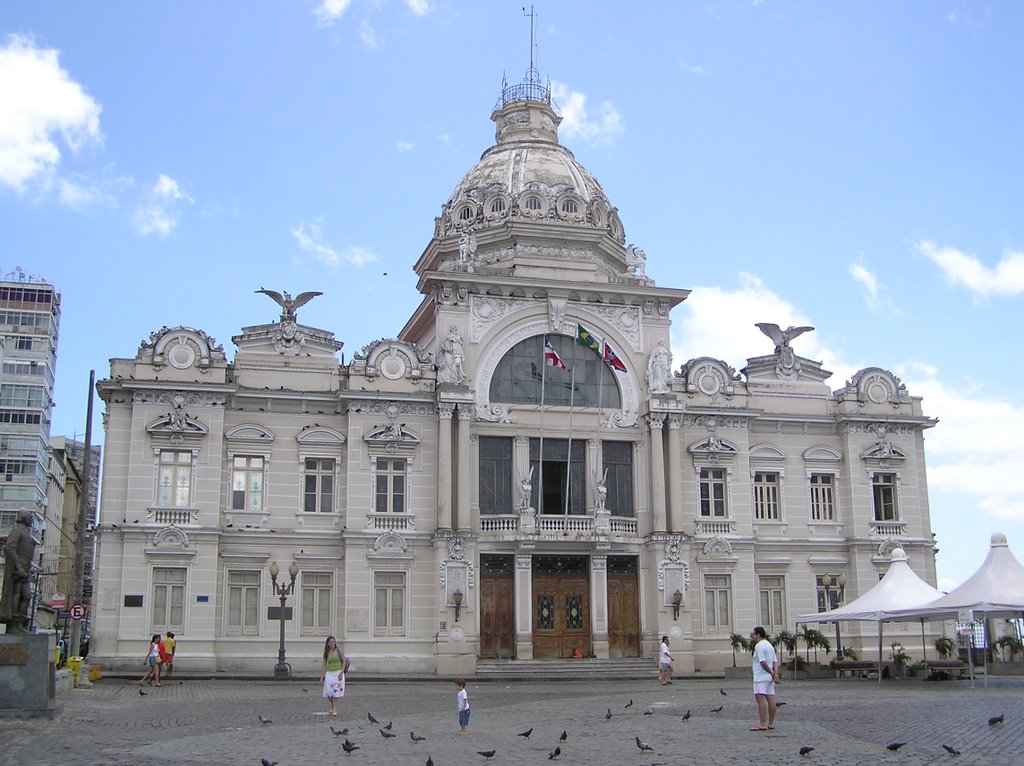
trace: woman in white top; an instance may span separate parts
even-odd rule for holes
[[[148,668],[146,673],[138,683],[144,686],[147,682],[152,683],[154,679],[156,687],[162,686],[160,679],[160,650],[162,639],[161,634],[154,634],[151,639],[151,642],[146,660]]]
[[[666,634],[662,639],[660,650],[659,666],[660,668],[659,681],[661,685],[672,684],[671,677],[673,666],[672,667],[673,658],[669,650],[669,639]]]

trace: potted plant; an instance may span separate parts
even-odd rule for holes
[[[910,662],[910,657],[906,653],[902,644],[894,641],[891,645],[891,658],[895,666],[902,676],[906,677],[906,671],[907,667]]]

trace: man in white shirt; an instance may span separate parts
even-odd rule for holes
[[[751,631],[751,640],[754,645],[753,652],[753,687],[759,715],[759,722],[757,726],[751,727],[751,731],[763,731],[773,729],[776,713],[775,684],[780,682],[778,657],[774,647],[767,639],[765,628],[758,626]]]

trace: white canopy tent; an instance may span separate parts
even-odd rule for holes
[[[897,610],[916,608],[940,598],[942,593],[921,579],[911,568],[905,550],[897,548],[892,551],[889,569],[875,586],[858,598],[834,610],[798,616],[796,624],[815,622],[867,621],[878,622],[879,650],[879,679],[882,671],[882,623],[893,618],[887,616]]]

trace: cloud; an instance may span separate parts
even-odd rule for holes
[[[932,240],[923,240],[915,245],[915,250],[929,259],[940,268],[949,284],[963,286],[977,297],[986,297],[992,295],[1016,295],[1024,292],[1024,253],[1006,249],[1000,261],[994,269],[987,267],[974,255],[963,252],[951,247],[938,247]]]
[[[425,0],[406,0],[406,4],[412,13],[417,16],[421,16],[427,14],[430,10],[429,3]]]
[[[396,147],[399,152],[404,152],[409,151],[415,148],[415,143],[400,141],[396,143]]]
[[[133,222],[138,233],[144,236],[155,234],[166,238],[179,224],[181,212],[181,203],[195,204],[195,200],[181,190],[176,180],[164,174],[160,174],[156,182],[144,195],[134,211]]]
[[[375,29],[368,19],[363,19],[360,30],[360,38],[366,48],[373,49],[377,49],[380,45],[379,39]]]
[[[291,233],[302,250],[312,253],[318,261],[330,267],[337,267],[341,262],[346,262],[356,266],[362,266],[378,260],[376,255],[370,249],[359,246],[351,246],[343,253],[339,253],[335,248],[326,238],[323,231],[325,219],[321,217],[310,223],[300,223],[298,227],[292,229]]]
[[[611,143],[616,135],[623,132],[620,115],[612,103],[605,101],[599,105],[597,118],[592,120],[589,116],[586,107],[587,96],[582,93],[570,90],[567,84],[552,81],[552,96],[558,105],[562,119],[559,131],[566,137],[577,137],[592,145]]]
[[[894,305],[885,287],[871,270],[864,264],[862,258],[849,264],[848,270],[854,281],[861,285],[868,308],[873,312],[884,310],[897,314],[901,313]]]
[[[450,143],[451,139],[450,135],[446,133],[443,133],[438,136],[438,140],[442,143],[446,144]]]
[[[705,70],[703,65],[695,65],[687,63],[684,59],[680,58],[679,63],[680,68],[685,72],[689,74],[704,74]]]
[[[324,0],[321,4],[315,8],[313,12],[317,19],[318,26],[330,26],[340,19],[351,3],[351,0]]]
[[[117,203],[115,197],[105,189],[99,186],[70,178],[59,178],[56,182],[56,189],[57,197],[60,202],[76,212],[80,212],[88,208],[97,206],[116,207]]]
[[[0,183],[20,193],[33,181],[46,182],[59,168],[62,157],[59,141],[76,154],[85,144],[102,142],[99,119],[102,108],[59,64],[58,50],[37,48],[32,38],[13,34],[0,50],[0,145]]]

